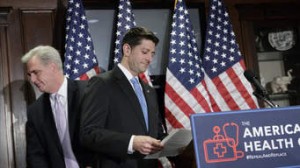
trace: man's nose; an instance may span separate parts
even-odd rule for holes
[[[148,54],[147,56],[147,60],[151,63],[153,58],[153,55],[152,54]]]

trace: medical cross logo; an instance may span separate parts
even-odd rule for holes
[[[237,150],[238,145],[239,141],[238,137],[239,133],[239,127],[236,123],[232,122],[230,123],[225,123],[222,128],[223,134],[221,134],[221,128],[218,126],[214,126],[213,129],[214,134],[215,134],[212,139],[206,139],[203,143],[203,145],[206,163],[210,163],[225,162],[234,161],[240,158],[244,158],[244,152],[242,151]],[[235,133],[235,137],[229,137],[228,134],[228,129],[233,129],[229,131],[232,131]]]

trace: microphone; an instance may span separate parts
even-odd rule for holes
[[[264,96],[267,95],[267,90],[261,85],[256,76],[252,71],[248,70],[246,70],[245,72],[244,70],[244,75],[248,81],[252,84],[253,84],[256,89],[256,91],[263,94]]]

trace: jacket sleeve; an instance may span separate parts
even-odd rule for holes
[[[96,77],[90,79],[90,80],[86,90],[84,94],[83,100],[81,104],[81,111],[80,134],[80,139],[82,144],[86,147],[96,152],[107,156],[121,158],[126,158],[128,146],[131,135],[124,133],[116,132],[105,128],[106,123],[106,119],[108,115],[109,111],[109,92],[107,86],[104,81]]]
[[[40,142],[35,129],[33,125],[30,121],[30,119],[28,120],[26,124],[26,134],[27,148],[26,153],[27,151],[26,157],[27,163],[27,167],[32,168],[47,168],[50,166],[48,166],[49,164],[47,160],[47,157],[43,148]]]

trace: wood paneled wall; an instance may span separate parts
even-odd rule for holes
[[[26,162],[25,158],[26,150],[25,131],[26,113],[26,109],[29,104],[31,104],[40,93],[33,88],[31,84],[27,80],[23,65],[20,60],[24,53],[37,45],[44,44],[53,45],[54,39],[57,39],[55,34],[55,21],[58,2],[54,0],[44,1],[33,0],[21,1],[7,0],[9,1],[0,1],[0,84],[0,163],[0,167],[7,168],[11,168],[15,167],[20,168],[26,167]],[[60,26],[63,30],[63,25]]]
[[[0,8],[0,51],[0,80],[1,78],[0,87],[0,143],[0,165],[4,167],[14,167],[13,147],[12,134],[12,130],[11,123],[12,125],[11,102],[11,98],[10,93],[11,89],[9,83],[10,83],[9,78],[9,66],[8,68],[9,60],[9,44],[8,46],[9,40],[8,30],[9,24],[9,19],[11,8]]]

